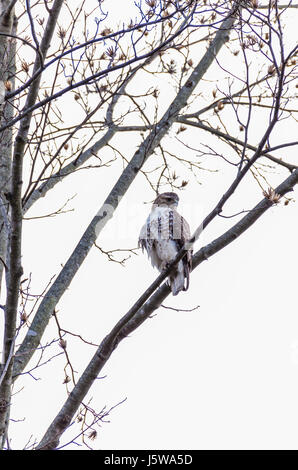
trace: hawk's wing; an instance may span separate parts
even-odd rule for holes
[[[187,221],[175,210],[173,210],[174,227],[174,231],[173,235],[177,245],[177,250],[178,252],[191,237],[190,227]],[[192,256],[193,250],[190,248],[182,259],[184,267],[184,273],[186,281],[186,287],[182,290],[187,290],[189,286],[189,275],[192,268]]]

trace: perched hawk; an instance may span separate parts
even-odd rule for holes
[[[159,195],[154,202],[151,211],[144,226],[142,227],[139,238],[139,246],[141,246],[143,251],[146,249],[148,256],[151,260],[152,265],[162,272],[175,257],[184,244],[191,236],[189,226],[185,219],[176,211],[179,199],[177,194],[170,192],[166,192]],[[189,250],[183,258],[178,263],[175,270],[169,274],[169,282],[173,295],[177,295],[181,290],[186,291],[189,285],[189,274],[191,270],[191,262],[192,250]]]

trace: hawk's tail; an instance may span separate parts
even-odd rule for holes
[[[185,258],[184,257],[183,260],[179,262],[177,271],[174,274],[170,275],[169,280],[171,289],[174,296],[178,294],[181,291],[186,291],[189,287],[189,281],[191,266],[189,260],[188,261],[185,256]]]
[[[189,282],[190,274],[192,267],[192,250],[186,254],[182,260],[184,269],[184,275],[186,282],[186,284],[183,290],[186,291],[188,290],[189,286]]]
[[[170,275],[169,280],[170,285],[172,292],[174,296],[178,294],[181,291],[187,290],[189,282],[188,278],[187,281],[187,287],[185,287],[185,272],[184,267],[182,262],[181,260],[178,264],[178,269],[174,273]]]

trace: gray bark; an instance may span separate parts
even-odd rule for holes
[[[14,343],[16,334],[16,325],[19,295],[20,280],[22,273],[21,257],[22,225],[22,217],[23,217],[21,200],[22,194],[22,178],[24,150],[32,116],[29,112],[21,122],[15,139],[12,160],[11,171],[11,175],[8,182],[11,190],[5,195],[9,203],[11,215],[11,224],[9,238],[9,243],[7,244],[8,258],[7,295],[5,309],[4,342],[3,351],[3,360],[0,390],[0,435],[2,438],[2,448],[8,425],[8,417],[11,398]],[[45,56],[49,47],[55,28],[58,16],[64,0],[55,0],[49,15],[44,35],[37,54],[34,66],[34,70],[39,69],[41,64],[41,58]],[[25,105],[25,108],[30,108],[37,99],[41,75],[32,84],[29,89]],[[3,10],[1,17],[5,19],[5,23],[12,24],[12,19],[8,23],[7,16],[7,11]],[[11,1],[8,6],[8,10],[13,5]],[[9,15],[13,15],[13,10],[10,10]],[[12,143],[8,143],[9,149]],[[11,139],[11,134],[7,134]],[[10,38],[6,41],[12,41]],[[15,60],[14,56],[11,60]]]
[[[9,233],[9,217],[8,202],[5,195],[9,190],[10,186],[12,150],[12,129],[10,128],[1,133],[0,141],[0,202],[1,206],[0,217],[0,292],[1,288],[3,275],[6,263],[7,249]],[[15,83],[14,75],[15,73],[15,56],[16,46],[15,41],[5,36],[0,36],[0,77],[1,91],[5,91],[4,84],[8,82],[13,90]],[[0,17],[0,32],[10,32],[15,33],[16,27],[16,21],[13,26],[13,13],[12,11],[7,20],[4,15],[5,9],[5,5],[2,1],[2,14]],[[9,102],[3,103],[0,102],[0,125],[10,122],[14,115],[13,103]]]
[[[0,143],[0,202],[1,206],[0,217],[0,293],[4,272],[8,273],[9,267],[8,251],[10,232],[10,215],[9,204],[6,198],[8,192],[11,184],[12,133],[12,129],[8,129],[1,134]],[[7,430],[9,418],[9,408],[11,384],[11,376],[13,341],[6,337],[4,341],[3,349],[2,362],[0,368],[0,448],[4,445],[7,435]],[[15,85],[15,54],[16,48],[15,41],[5,36],[0,36],[0,81],[13,89]],[[0,28],[0,32],[5,33],[14,33],[16,29],[16,23],[14,19],[13,3],[9,2],[1,1]],[[4,104],[0,104],[0,125],[11,120],[14,114],[13,103],[7,102]],[[4,375],[7,375],[8,379],[3,381]],[[7,321],[5,321],[5,326],[7,325]]]

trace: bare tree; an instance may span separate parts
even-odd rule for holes
[[[0,249],[1,288],[4,305],[3,355],[0,379],[0,431],[2,448],[10,448],[9,432],[10,410],[13,405],[12,390],[18,379],[56,358],[54,354],[47,359],[43,356],[57,340],[66,361],[65,384],[72,387],[64,403],[39,443],[34,443],[35,449],[56,449],[65,430],[78,418],[81,428],[77,436],[94,438],[94,429],[112,410],[94,411],[84,400],[89,390],[120,341],[142,324],[171,293],[165,278],[185,253],[185,246],[166,271],[159,276],[103,339],[99,338],[95,353],[78,380],[67,347],[66,337],[79,337],[84,344],[89,343],[83,337],[61,326],[57,306],[92,248],[96,246],[106,259],[123,264],[137,249],[118,246],[106,248],[100,241],[101,232],[115,214],[121,201],[136,178],[144,178],[153,196],[163,190],[188,190],[190,180],[202,182],[204,173],[212,171],[215,162],[219,165],[225,189],[219,200],[197,227],[189,243],[194,244],[203,230],[215,220],[226,217],[230,224],[222,234],[193,254],[193,269],[239,237],[274,204],[291,202],[288,194],[298,182],[298,166],[287,157],[298,142],[295,133],[290,131],[286,140],[280,138],[280,130],[286,120],[289,129],[298,119],[294,99],[297,95],[297,44],[288,36],[285,19],[290,10],[296,12],[296,4],[282,5],[275,1],[201,1],[141,0],[131,12],[131,21],[115,27],[104,1],[76,1],[74,6],[62,1],[1,0],[0,33],[1,131],[0,146],[1,216]],[[45,217],[50,228],[54,217],[69,211],[69,200],[62,201],[59,208],[44,215],[32,216],[32,210],[42,198],[48,199],[59,182],[65,182],[75,174],[108,169],[113,174],[114,165],[120,165],[119,177],[81,235],[80,239],[60,271],[47,285],[38,296],[30,291],[30,275],[22,267],[22,239],[24,218]],[[226,203],[252,178],[264,194],[260,201],[243,200],[244,211],[236,209],[232,215],[224,213]],[[51,318],[55,320],[58,338],[43,346],[42,340]],[[134,139],[135,152],[128,156],[120,145],[124,135]],[[276,168],[281,176],[276,187],[270,181]],[[172,99],[165,98],[162,89],[169,88]],[[199,143],[198,135],[206,136],[204,145]],[[168,135],[173,135],[174,145],[169,145]]]

